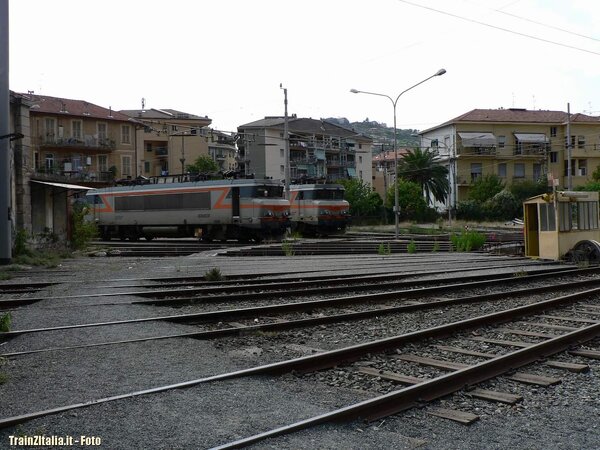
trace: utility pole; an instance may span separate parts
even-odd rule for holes
[[[285,198],[290,201],[290,179],[291,175],[290,164],[289,136],[288,104],[287,93],[287,89],[282,87],[282,84],[280,84],[280,88],[284,90],[284,161],[284,178],[285,176],[284,182]]]
[[[8,0],[0,0],[0,264],[10,264],[12,256],[11,221],[10,201],[11,197],[10,150],[10,127],[9,123],[10,105],[9,76],[9,5]]]
[[[569,191],[572,190],[572,157],[571,136],[571,129],[570,124],[571,126],[570,113],[570,103],[567,103],[567,160],[568,182],[568,186],[567,188]]]

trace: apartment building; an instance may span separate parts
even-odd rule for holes
[[[334,182],[339,179],[358,178],[371,186],[372,180],[371,146],[372,139],[354,131],[326,121],[309,118],[299,118],[294,115],[288,118],[290,161],[291,182],[300,182],[306,179],[314,179]],[[276,179],[285,179],[285,163],[284,117],[266,117],[238,127],[238,167],[243,174]]]
[[[490,174],[498,175],[507,185],[527,180],[535,181],[549,176],[558,181],[560,189],[568,189],[570,179],[572,188],[591,181],[591,174],[600,164],[600,118],[582,114],[571,114],[561,111],[529,110],[516,108],[505,109],[475,109],[435,127],[420,132],[421,148],[430,148],[438,152],[441,162],[448,166],[451,191],[448,206],[454,208],[457,202],[468,199],[469,189],[478,178]],[[567,173],[570,159],[571,176]]]
[[[135,121],[139,126],[135,129],[135,160],[136,174],[147,177],[165,174],[178,174],[185,173],[185,167],[194,162],[200,155],[209,155],[209,142],[212,136],[211,131],[207,127],[211,124],[212,120],[206,116],[203,117],[172,109],[152,109],[128,110],[121,110],[120,113]]]

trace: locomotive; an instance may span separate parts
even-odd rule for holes
[[[142,237],[149,240],[155,237],[196,237],[206,241],[231,239],[260,241],[266,238],[281,239],[290,224],[290,203],[281,197],[283,190],[279,182],[272,180],[250,179],[236,179],[212,181],[185,181],[169,180],[157,178],[145,179],[144,183],[90,190],[86,197],[89,208],[88,219],[96,222],[102,239],[109,240],[114,237],[122,239],[137,240]]]
[[[291,184],[290,189],[290,202],[292,227],[303,235],[312,236],[325,236],[344,233],[349,222],[349,204],[344,198],[344,187],[336,184]]]

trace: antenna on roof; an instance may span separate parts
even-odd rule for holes
[[[145,108],[145,98],[142,98],[141,101],[141,109],[144,110]]]

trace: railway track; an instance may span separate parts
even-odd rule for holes
[[[508,373],[513,380],[539,384],[560,382],[546,380],[534,374],[512,373],[516,369],[600,337],[600,322],[596,308],[600,308],[600,288],[554,298],[426,329],[307,356],[202,378],[58,407],[7,418],[0,420],[0,428],[12,426],[37,418],[94,405],[230,379],[260,375],[276,376],[286,373],[311,373],[343,365],[345,370],[357,370],[364,375],[382,377],[410,386],[304,420],[221,445],[216,448],[239,448],[269,438],[326,422],[355,419],[361,417],[372,420],[405,410],[425,401],[429,402],[446,395]],[[452,346],[436,343],[442,350],[482,358],[482,362],[466,364],[415,355],[398,350],[409,344],[424,345],[434,339],[456,338],[466,332],[471,332],[463,339],[497,345],[503,348],[497,354]],[[348,368],[347,364],[360,362],[363,358],[372,358],[373,354],[387,355],[391,350],[393,360],[427,365],[452,372],[422,380],[396,373],[391,374],[372,366],[372,362]],[[498,333],[534,337],[536,342],[498,339]],[[518,327],[524,322],[552,330],[552,334],[529,331]],[[598,358],[599,352],[579,350],[579,354]],[[563,363],[554,365],[575,370],[576,365]],[[490,398],[503,396],[489,391],[485,394]],[[558,321],[564,324],[553,327],[546,321]],[[595,319],[589,318],[588,314],[595,315]]]
[[[39,403],[26,402],[22,407],[11,406],[0,421],[1,433],[14,433],[15,426],[32,427],[69,421],[69,417],[87,416],[116,403],[119,409],[133,407],[132,399],[150,399],[176,391],[178,396],[215,396],[226,380],[244,380],[245,390],[255,383],[294,383],[299,396],[303,386],[325,386],[332,391],[341,390],[346,403],[322,410],[319,414],[294,415],[287,423],[271,417],[269,405],[254,428],[259,434],[237,431],[209,434],[196,448],[239,448],[271,438],[275,447],[282,436],[320,425],[364,419],[381,421],[383,417],[418,407],[420,411],[467,423],[478,419],[481,402],[512,405],[531,395],[529,385],[538,390],[589,369],[587,362],[599,356],[600,290],[597,267],[584,268],[527,262],[516,258],[471,257],[463,268],[458,260],[446,264],[441,272],[435,270],[435,258],[411,255],[410,261],[372,257],[361,261],[361,269],[372,263],[372,274],[321,275],[317,269],[292,276],[265,266],[262,274],[230,275],[224,281],[208,282],[200,275],[150,276],[103,280],[103,290],[85,295],[35,296],[44,303],[12,305],[16,313],[33,308],[57,318],[61,310],[106,311],[116,307],[134,313],[131,319],[71,322],[64,325],[17,329],[0,335],[0,360],[11,366],[32,363],[39,368],[41,361],[64,361],[69,367],[85,363],[86,356],[99,355],[124,362],[127,354],[152,355],[157,343],[203,342],[221,354],[247,354],[232,366],[229,362],[222,370],[200,370],[196,377],[173,374],[155,381],[138,373],[138,378],[117,387],[93,377],[70,395],[53,396],[63,383],[52,383]],[[398,272],[379,271],[378,261],[398,263]],[[79,290],[77,279],[62,283],[71,292]],[[11,300],[33,300],[35,293],[25,293]],[[228,395],[238,396],[235,385],[228,385]],[[128,373],[127,363],[116,371],[123,377]],[[191,361],[205,356],[191,353]],[[239,416],[251,411],[231,410]],[[136,327],[146,327],[146,332],[136,333]],[[201,417],[212,414],[203,408]],[[53,285],[47,287],[57,292],[60,288]],[[93,311],[90,317],[103,317]]]

